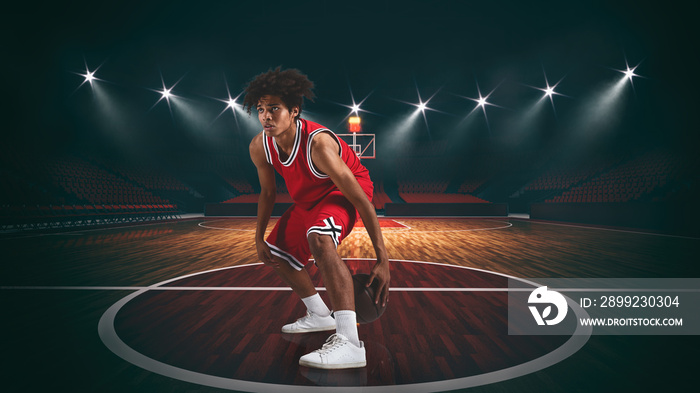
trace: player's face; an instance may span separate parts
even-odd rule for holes
[[[298,108],[295,107],[290,111],[278,96],[266,95],[259,99],[257,106],[258,117],[263,127],[265,134],[273,137],[278,136],[288,130],[295,128],[295,124],[294,120],[298,113]]]

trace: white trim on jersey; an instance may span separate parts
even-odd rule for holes
[[[268,138],[263,132],[262,138],[264,150],[267,162],[272,165],[272,159],[268,143]]]
[[[283,166],[287,167],[291,166],[298,152],[300,146],[301,136],[301,121],[297,119],[297,125],[295,138],[294,145],[293,149],[287,160],[284,162],[281,161],[278,147],[275,140],[274,147],[277,153],[278,159]]]
[[[304,265],[299,262],[294,256],[286,252],[272,244],[266,241],[265,243],[270,247],[272,254],[288,262],[295,270],[299,271],[303,269]]]
[[[340,237],[342,233],[342,226],[336,224],[333,217],[330,217],[323,220],[326,225],[325,227],[316,226],[314,227],[310,227],[307,233],[307,239],[310,233],[316,233],[331,236],[336,248],[338,247],[340,241]]]
[[[321,132],[327,132],[335,138],[338,144],[339,148],[339,156],[343,157],[342,156],[342,145],[339,140],[338,136],[330,130],[325,128],[320,128],[310,133],[308,138],[307,145],[307,162],[310,170],[315,177],[322,179],[326,179],[330,177],[324,174],[318,170],[314,167],[311,155],[311,144],[314,136]]]

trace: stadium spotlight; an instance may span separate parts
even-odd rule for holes
[[[101,66],[101,65],[92,71],[91,72],[85,60],[85,73],[79,73],[75,72],[75,74],[82,76],[84,79],[76,89],[76,91],[85,84],[89,82],[90,86],[94,88],[93,82],[95,81],[99,81],[100,79],[95,76],[96,72],[98,71]]]
[[[175,84],[168,88],[165,83],[161,74],[162,90],[149,89],[161,95],[154,105],[149,110],[153,109],[159,102],[165,99],[168,105],[172,117],[171,99],[178,97],[172,93],[172,91],[176,85],[180,82],[181,79],[176,82]]]
[[[458,95],[457,96],[462,98],[476,102],[477,104],[465,117],[460,123],[460,124],[468,118],[476,111],[481,108],[488,128],[490,133],[490,126],[486,110],[486,106],[492,106],[501,107],[488,101],[488,99],[498,87],[495,88],[490,92],[484,96],[481,92],[478,81],[476,83],[478,98],[474,98]]]
[[[227,82],[226,77],[224,74],[224,80],[227,93],[227,98],[223,99],[213,98],[227,105],[225,107],[222,111],[216,118],[218,119],[221,115],[229,109],[231,109],[232,113],[236,116],[236,110],[240,108],[240,104],[237,101],[242,93],[234,97],[231,96],[230,89],[228,85],[228,80]]]
[[[476,102],[477,106],[471,111],[473,112],[479,108],[481,108],[486,116],[486,106],[498,106],[487,101],[490,96],[496,89],[493,89],[490,93],[485,96],[482,95],[480,88],[477,81],[476,85],[479,98],[473,98],[462,96],[460,97]]]
[[[225,104],[227,104],[226,105],[222,111],[217,117],[218,118],[219,117],[225,112],[229,109],[231,110],[235,117],[236,115],[236,111],[240,109],[241,107],[239,103],[237,101],[240,95],[235,97],[231,97],[229,92],[228,98],[226,99],[215,99]]]
[[[344,121],[351,116],[359,116],[359,112],[364,112],[371,113],[364,109],[361,109],[361,105],[367,100],[372,93],[372,92],[359,102],[359,103],[355,101],[352,92],[351,93],[350,91],[352,104],[351,105],[339,104],[337,105],[340,105],[349,109],[350,113],[345,117]]]
[[[553,110],[556,117],[556,109],[554,105],[554,101],[553,96],[556,95],[562,95],[555,91],[555,89],[558,83],[553,86],[548,85],[550,84],[546,80],[546,88],[544,89],[538,88],[538,90],[540,90],[544,92],[544,96],[539,100],[541,101],[547,98],[549,99]],[[545,81],[546,79],[546,74],[545,76]]]
[[[351,101],[351,104],[349,105],[337,102],[334,104],[344,107],[350,111],[344,117],[337,125],[336,127],[343,127],[348,119],[351,117],[360,115],[360,112],[372,114],[377,114],[362,108],[363,104],[374,92],[373,91],[366,95],[363,99],[358,102],[355,101],[354,95],[351,88],[349,89]],[[309,111],[305,110],[307,117],[311,114]]]
[[[480,90],[479,92],[479,98],[477,99],[472,99],[472,100],[477,102],[477,106],[475,107],[473,111],[474,111],[480,107],[482,109],[489,133],[490,133],[490,125],[486,111],[486,106],[489,105],[494,105],[487,102],[487,99],[490,94],[485,97],[482,96]],[[477,88],[478,90],[478,85]]]
[[[472,112],[478,110],[476,109],[481,108],[484,112],[485,115],[486,113],[486,106],[498,106],[487,101],[491,93],[485,96],[482,96],[481,92],[479,92],[479,98],[462,97],[472,101],[473,101],[477,103],[476,107],[472,110]]]
[[[559,94],[555,92],[555,89],[561,81],[562,79],[558,80],[560,81],[556,83],[553,86],[549,84],[549,82],[543,65],[543,74],[545,82],[546,88],[542,89],[543,88],[537,88],[537,89],[542,91],[546,94],[541,98],[549,98],[553,106],[553,98],[551,98],[555,95],[559,95]]]
[[[232,97],[225,74],[224,76],[225,86],[227,94],[227,99],[212,98],[217,101],[221,102],[225,105],[219,114],[213,119],[212,124],[230,109],[235,121],[237,127],[240,127],[238,115],[242,115],[244,122],[249,123],[251,129],[255,129],[259,124],[256,116],[254,120],[250,116],[246,116],[247,112],[243,108],[243,106],[239,103],[239,99],[243,92],[242,92],[237,95]]]
[[[560,84],[563,78],[551,86],[547,77],[546,73],[543,67],[543,72],[545,84],[546,88],[534,87],[536,86],[525,85],[531,88],[542,91],[544,93],[538,102],[540,102],[548,98],[553,108],[553,110],[556,117],[556,109],[554,103],[554,96],[560,96],[569,97],[556,91],[557,86]]]
[[[356,100],[349,80],[347,80],[348,86],[348,90],[350,97],[351,105],[335,102],[336,105],[342,106],[349,109],[350,111],[343,119],[338,126],[342,125],[349,117],[354,116],[359,116],[359,112],[363,112],[372,113],[365,109],[361,109],[361,107],[364,103],[374,92],[373,90],[368,94],[361,100],[358,103]]]
[[[442,89],[440,88],[431,96],[424,101],[423,100],[417,85],[416,86],[416,91],[418,98],[418,103],[413,103],[397,99],[395,100],[416,108],[406,121],[401,124],[402,127],[412,125],[419,115],[422,115],[428,135],[430,136],[430,128],[427,119],[426,111],[432,111],[436,112],[445,113],[428,106],[429,102],[433,99],[432,98]]]
[[[636,68],[637,67],[635,67],[631,69],[628,66],[627,69],[625,71],[621,71],[624,73],[625,77],[629,79],[631,81],[633,77],[638,76],[634,72]]]
[[[164,98],[169,101],[170,97],[172,96],[171,92],[172,88],[169,89],[164,87],[165,88],[161,91],[160,92],[162,95],[161,99],[162,98]]]
[[[411,103],[403,101],[399,101],[416,107],[417,109],[414,113],[422,113],[425,120],[427,127],[427,119],[425,113],[426,111],[430,111],[441,112],[428,106],[428,104],[443,87],[438,88],[431,96],[424,101],[423,101],[418,87],[416,83],[416,91],[418,99],[418,103]]]
[[[96,72],[91,72],[88,70],[86,74],[82,75],[85,77],[85,81],[83,82],[88,82],[92,85],[93,80],[95,80],[94,73]]]
[[[162,90],[154,90],[157,92],[161,94],[161,95],[160,99],[156,102],[156,104],[162,100],[165,99],[167,102],[170,107],[170,99],[176,97],[172,92],[173,88],[181,81],[179,79],[175,84],[168,88],[165,84],[162,75],[161,76]]]
[[[634,82],[633,78],[637,77],[641,77],[640,75],[635,72],[639,65],[638,63],[635,67],[630,67],[628,62],[626,58],[625,59],[625,70],[615,69],[614,70],[623,74],[624,75],[622,79],[622,81],[629,81],[634,89]]]
[[[546,97],[550,97],[551,100],[551,98],[555,93],[554,88],[548,85],[547,86],[545,90],[544,89],[545,95]]]

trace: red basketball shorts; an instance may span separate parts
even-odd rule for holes
[[[330,236],[337,247],[353,228],[358,218],[358,214],[355,208],[340,191],[333,191],[325,197],[316,205],[308,211],[294,204],[286,211],[276,224],[266,241],[271,250],[272,254],[288,262],[295,270],[302,270],[312,255],[308,241],[308,234],[313,233]]]

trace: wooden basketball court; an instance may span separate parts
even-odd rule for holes
[[[355,390],[362,385],[368,391],[452,391],[470,388],[474,391],[526,391],[653,390],[686,387],[693,382],[694,349],[700,342],[696,336],[511,336],[507,335],[507,278],[566,277],[699,277],[696,256],[700,250],[700,239],[611,228],[599,228],[507,218],[380,218],[392,267],[392,289],[388,310],[377,322],[360,326],[360,336],[367,346],[368,366],[362,369],[327,372],[298,366],[298,357],[322,344],[328,334],[289,335],[280,333],[281,326],[303,315],[303,306],[272,272],[257,261],[253,240],[255,218],[203,218],[172,222],[37,235],[6,235],[0,239],[4,255],[0,277],[2,311],[2,374],[5,391],[144,391],[202,392],[232,390],[263,391]],[[358,226],[338,249],[353,272],[368,272],[373,258],[371,243],[363,228]],[[313,281],[325,297],[318,269],[309,266]]]

